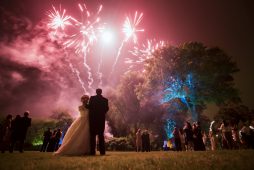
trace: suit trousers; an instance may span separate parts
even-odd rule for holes
[[[105,145],[104,132],[102,132],[97,134],[95,133],[91,133],[90,136],[90,140],[91,150],[90,154],[93,155],[95,155],[96,151],[95,148],[96,150],[96,135],[98,135],[99,145],[99,150],[101,155],[105,155]]]

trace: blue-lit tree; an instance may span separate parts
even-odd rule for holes
[[[188,112],[192,115],[192,119],[196,121],[197,121],[197,114],[195,104],[196,99],[193,82],[193,78],[192,74],[187,74],[185,80],[179,79],[179,77],[174,77],[176,78],[171,77],[171,80],[166,83],[167,84],[164,91],[164,95],[161,101],[162,103],[166,103],[171,101],[174,99],[180,99],[181,102],[188,108]],[[176,104],[173,104],[178,106],[177,110],[182,109],[183,106],[179,104],[175,103]]]
[[[163,138],[171,138],[174,126],[181,127],[185,120],[194,121],[200,121],[201,115],[207,103],[211,102],[219,105],[238,96],[237,90],[234,87],[233,73],[238,71],[236,64],[232,62],[231,58],[218,48],[209,48],[200,43],[188,43],[178,46],[166,46],[154,52],[153,56],[148,59],[145,64],[145,71],[140,74],[137,72],[131,72],[123,76],[122,80],[116,89],[112,90],[115,97],[110,97],[112,108],[108,115],[109,115],[112,126],[116,133],[121,135],[130,133],[129,129],[120,126],[130,127],[134,124],[137,129],[141,125],[148,128],[152,128],[158,134],[163,132],[162,128],[167,133],[161,134]],[[120,129],[126,129],[126,133],[119,133]],[[113,127],[114,123],[116,128]]]
[[[233,74],[238,71],[236,63],[232,61],[230,57],[219,48],[209,48],[200,43],[192,42],[190,43],[186,43],[177,47],[173,46],[167,46],[155,52],[153,57],[148,60],[145,68],[146,70],[145,75],[146,79],[143,86],[142,90],[143,97],[144,99],[155,98],[159,99],[161,104],[166,108],[167,115],[164,119],[168,119],[175,120],[179,114],[183,114],[186,116],[181,121],[188,120],[190,116],[192,121],[198,121],[207,103],[213,103],[220,105],[239,96],[234,84]],[[166,130],[168,135],[170,131]]]

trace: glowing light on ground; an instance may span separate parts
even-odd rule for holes
[[[32,145],[35,146],[39,146],[43,144],[43,141],[40,139],[35,139],[32,141]]]

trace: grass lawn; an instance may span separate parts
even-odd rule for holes
[[[152,169],[183,169],[187,170],[228,169],[247,169],[249,170],[254,169],[254,150],[242,150],[238,151],[219,151],[211,152],[213,151],[199,152],[175,152],[169,151],[167,152],[159,151],[147,153],[125,152],[107,152],[106,156],[99,156],[65,157],[53,156],[52,153],[28,152],[28,151],[22,154],[17,152],[10,154],[11,153],[0,154],[0,170],[29,170],[33,169],[38,170],[42,169],[49,170],[79,169],[111,169],[145,169],[143,170]]]

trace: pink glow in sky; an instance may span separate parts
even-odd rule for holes
[[[247,1],[232,1],[220,0],[196,2],[172,0],[139,0],[121,1],[117,0],[99,1],[89,0],[85,1],[79,0],[45,0],[41,1],[25,0],[21,1],[13,0],[0,2],[1,19],[0,24],[1,31],[0,38],[0,56],[1,66],[0,70],[1,76],[0,114],[15,113],[21,113],[25,110],[31,110],[35,116],[49,115],[51,110],[65,106],[72,111],[73,115],[77,115],[77,107],[80,103],[79,98],[84,92],[81,82],[89,94],[94,94],[94,89],[98,87],[108,88],[109,86],[114,88],[119,77],[127,71],[131,66],[124,61],[139,62],[143,58],[137,58],[129,51],[134,51],[136,46],[136,52],[144,51],[149,48],[146,41],[156,39],[158,43],[161,39],[170,43],[176,44],[188,41],[200,41],[211,46],[219,46],[234,57],[242,71],[236,77],[237,85],[241,90],[244,102],[254,109],[253,94],[254,79],[252,75],[254,62],[253,53],[254,26],[252,13],[254,6]],[[49,26],[54,29],[53,33],[64,31],[65,35],[52,38],[45,22],[49,23],[48,13],[50,10],[52,16],[58,16],[58,20],[53,20]],[[114,80],[108,78],[122,42],[127,37],[131,39],[122,47],[119,59],[115,65]],[[136,21],[138,25],[137,30],[127,29],[125,34],[121,31],[128,15],[130,21]],[[101,44],[102,28],[108,28],[114,39]],[[131,37],[135,31],[143,29],[146,31]],[[105,40],[110,40],[107,34]],[[80,82],[77,75],[79,70]],[[51,9],[54,4],[55,10]],[[70,66],[71,62],[74,71]],[[19,107],[12,107],[14,104]],[[135,19],[136,10],[138,12]],[[143,48],[143,43],[147,48]],[[92,82],[89,76],[93,78]],[[88,67],[84,67],[85,63]]]

